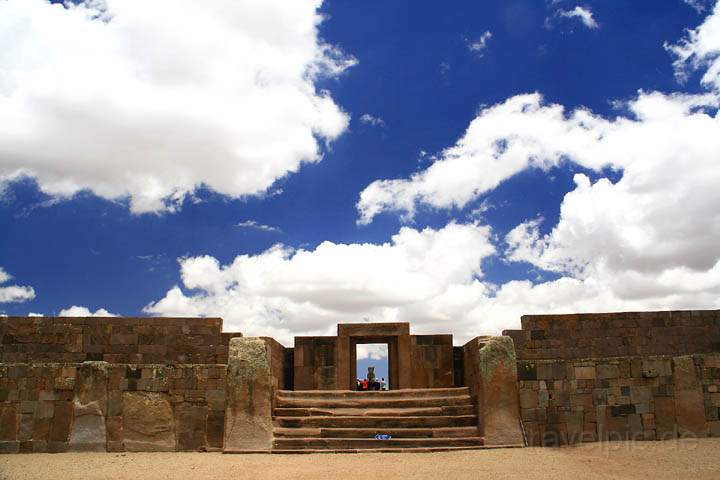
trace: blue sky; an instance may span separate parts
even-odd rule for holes
[[[713,2],[602,1],[390,2],[292,2],[219,2],[214,9],[189,2],[136,5],[113,1],[62,7],[37,0],[0,1],[0,42],[10,48],[0,60],[0,134],[0,312],[10,315],[108,312],[120,315],[220,315],[228,329],[275,336],[287,344],[294,334],[330,334],[338,321],[411,321],[416,332],[454,333],[460,340],[517,326],[522,313],[671,308],[720,308],[720,216],[718,127],[720,14]]]

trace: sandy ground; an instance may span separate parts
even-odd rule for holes
[[[452,480],[464,478],[501,479],[630,479],[676,479],[681,478],[720,479],[720,438],[682,441],[586,444],[581,446],[557,448],[535,448],[404,454],[389,454],[239,455],[225,455],[218,453],[84,453],[0,455],[0,479],[73,479],[124,479],[133,480],[156,479],[317,479],[349,478],[354,480],[399,478]]]

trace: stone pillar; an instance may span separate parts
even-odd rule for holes
[[[272,401],[273,395],[270,351],[263,338],[241,337],[230,339],[226,386],[227,396],[225,422],[224,451],[271,450],[273,438],[272,429]]]
[[[465,385],[469,387],[477,402],[479,429],[485,445],[523,445],[524,441],[521,429],[516,358],[512,339],[508,337],[477,337],[464,345],[465,369]]]
[[[73,405],[73,421],[69,441],[69,449],[79,451],[106,451],[106,430],[105,421],[107,414],[107,402],[108,364],[104,362],[84,362],[78,369]]]

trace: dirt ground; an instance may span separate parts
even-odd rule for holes
[[[716,479],[720,478],[720,438],[658,442],[622,442],[587,444],[576,447],[507,449],[428,453],[393,454],[389,453],[286,455],[225,455],[218,453],[83,453],[0,455],[0,479],[53,479],[125,479],[129,480],[156,479],[320,479],[348,478],[355,480],[368,478],[439,479],[574,479]]]

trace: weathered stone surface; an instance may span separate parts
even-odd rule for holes
[[[69,442],[71,450],[92,451],[105,451],[106,442],[105,418],[107,410],[107,390],[108,364],[104,362],[85,362],[78,370],[78,375],[73,408],[74,419]]]
[[[207,416],[208,411],[206,407],[200,405],[186,404],[181,404],[176,407],[175,412],[176,438],[178,451],[203,451],[207,450],[206,434]]]
[[[673,357],[673,377],[675,388],[675,407],[678,432],[681,437],[707,437],[707,428],[705,422],[705,413],[703,391],[698,379],[692,356]]]
[[[17,411],[15,407],[9,405],[7,406],[0,406],[0,441],[15,441],[17,438],[18,425],[17,418]]]
[[[574,368],[574,374],[576,379],[596,379],[596,374],[595,367],[591,366],[578,366]]]
[[[665,440],[677,437],[675,406],[675,400],[671,397],[654,397],[655,409],[655,424],[658,439]]]
[[[223,446],[224,425],[225,415],[225,411],[213,411],[211,410],[208,415],[207,420],[207,432],[206,436],[207,440],[208,448],[213,449],[221,449]]]
[[[22,415],[20,420],[20,424],[18,432],[18,441],[27,441],[32,440],[34,419],[32,415]],[[2,422],[0,419],[0,425]]]
[[[155,392],[141,392],[123,392],[123,430],[125,447],[127,451],[175,451],[174,421],[172,408],[167,394]]]
[[[477,398],[479,426],[486,445],[524,444],[520,421],[520,411],[516,360],[512,338],[507,337],[478,337],[465,344],[466,357],[472,364],[466,364],[466,384]],[[534,401],[526,399],[531,405]]]
[[[123,432],[123,422],[122,417],[108,417],[106,421],[107,437],[108,445],[112,442],[122,442],[124,437]]]
[[[264,340],[260,338],[245,337],[230,339],[228,365],[226,381],[227,395],[227,404],[226,408],[224,449],[253,450],[263,450],[272,448],[272,386],[270,356]]]
[[[606,364],[598,364],[597,367],[597,379],[604,379],[617,378],[620,376],[619,369],[618,365]]]
[[[49,425],[49,440],[52,442],[67,442],[69,436],[73,418],[73,402],[56,402],[54,410],[54,415],[52,420]],[[38,422],[36,422],[36,430],[38,426]],[[34,435],[34,439],[38,439],[35,434]],[[43,434],[39,431],[39,435]]]

